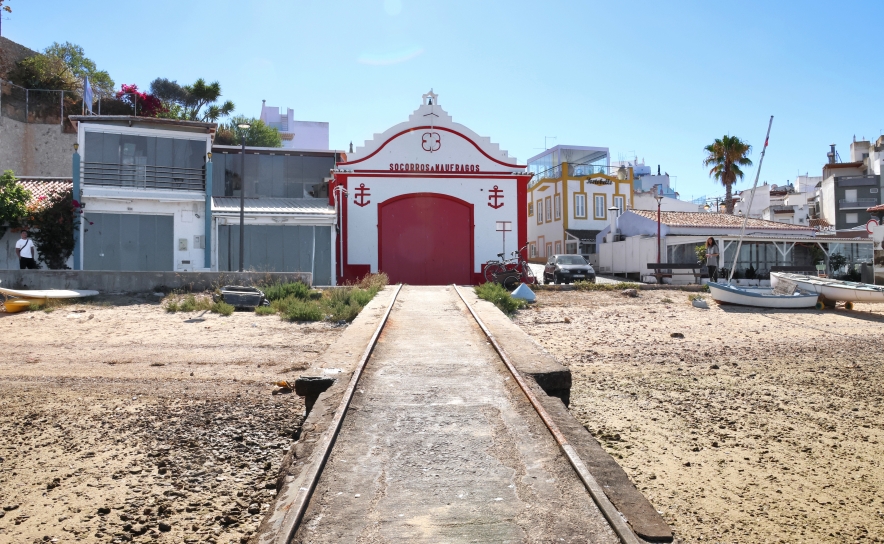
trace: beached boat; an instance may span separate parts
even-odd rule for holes
[[[795,291],[792,295],[775,292],[773,288],[755,288],[739,287],[727,284],[711,282],[707,284],[712,298],[719,304],[731,304],[754,307],[788,309],[805,308],[812,308],[817,304],[818,296],[814,294]]]
[[[4,295],[2,305],[7,313],[16,313],[27,309],[33,305],[42,305],[49,299],[65,299],[89,297],[98,295],[99,291],[89,290],[17,290],[4,288],[0,288],[0,295]]]
[[[851,304],[855,302],[878,303],[884,303],[884,287],[875,285],[797,274],[781,272],[771,272],[771,287],[780,291],[794,284],[798,289],[816,294],[825,305],[832,305],[836,302],[843,302]]]

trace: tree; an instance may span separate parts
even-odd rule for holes
[[[38,54],[18,62],[8,75],[9,79],[17,85],[30,89],[42,89],[76,91],[81,90],[81,84],[61,58],[50,55]]]
[[[704,149],[708,155],[703,161],[704,166],[712,166],[709,175],[720,182],[726,189],[726,213],[733,214],[734,210],[734,204],[732,194],[732,188],[736,181],[745,177],[741,167],[746,166],[752,166],[752,162],[747,156],[751,151],[751,146],[737,137],[725,135],[720,139],[716,139],[711,145],[707,145]]]
[[[6,170],[0,177],[0,239],[4,235],[8,227],[17,225],[23,219],[27,213],[27,205],[31,198],[32,194],[17,181],[12,170]]]
[[[151,84],[151,93],[155,95],[166,104],[169,111],[175,111],[178,119],[194,121],[215,122],[220,118],[231,114],[235,108],[234,103],[228,100],[219,105],[215,103],[221,98],[221,90],[220,83],[216,81],[208,85],[202,77],[191,85],[180,85],[176,82],[163,78],[157,78]]]
[[[79,203],[73,199],[72,189],[52,191],[48,196],[42,197],[28,206],[28,213],[23,224],[31,231],[30,235],[38,249],[38,260],[50,269],[68,269],[67,260],[72,255],[74,247],[74,232],[78,228],[81,209]]]
[[[245,123],[249,124],[250,128],[246,130],[246,145],[256,147],[282,147],[282,142],[279,132],[276,128],[267,126],[263,121],[253,118],[247,118],[244,116],[237,116],[230,119],[230,122],[220,126],[216,134],[215,143],[222,145],[241,145],[242,131],[237,125]]]
[[[85,56],[83,48],[69,42],[62,44],[55,42],[44,50],[44,54],[60,58],[70,70],[75,77],[82,83],[83,79],[88,76],[91,86],[105,96],[111,96],[114,91],[114,82],[106,71],[99,71],[94,62]]]
[[[161,117],[166,111],[165,107],[162,101],[154,95],[139,91],[137,85],[121,84],[121,90],[114,95],[117,99],[129,104],[133,107],[133,114],[137,116],[150,117]]]

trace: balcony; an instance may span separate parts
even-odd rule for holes
[[[204,168],[189,168],[143,165],[130,165],[83,162],[83,181],[84,185],[153,190],[205,191],[205,181]]]
[[[843,210],[848,209],[865,209],[874,206],[878,203],[876,198],[857,198],[853,199],[839,199],[839,209]]]
[[[770,211],[774,214],[794,214],[794,206],[776,205],[770,206]]]

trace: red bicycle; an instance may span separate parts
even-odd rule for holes
[[[496,282],[501,284],[506,288],[510,290],[518,286],[520,282],[528,284],[536,283],[536,278],[528,263],[522,256],[522,252],[527,251],[528,243],[519,250],[512,252],[512,258],[508,260],[503,260],[504,253],[497,254],[501,260],[488,262],[485,267],[484,276],[487,282]]]

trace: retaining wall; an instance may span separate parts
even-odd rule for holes
[[[270,272],[142,272],[50,270],[0,270],[0,287],[15,289],[61,289],[96,290],[103,294],[130,293],[138,293],[177,289],[200,291],[210,289],[224,285],[253,285],[257,283],[287,282],[300,281],[312,285],[312,274],[304,272],[278,273]]]

